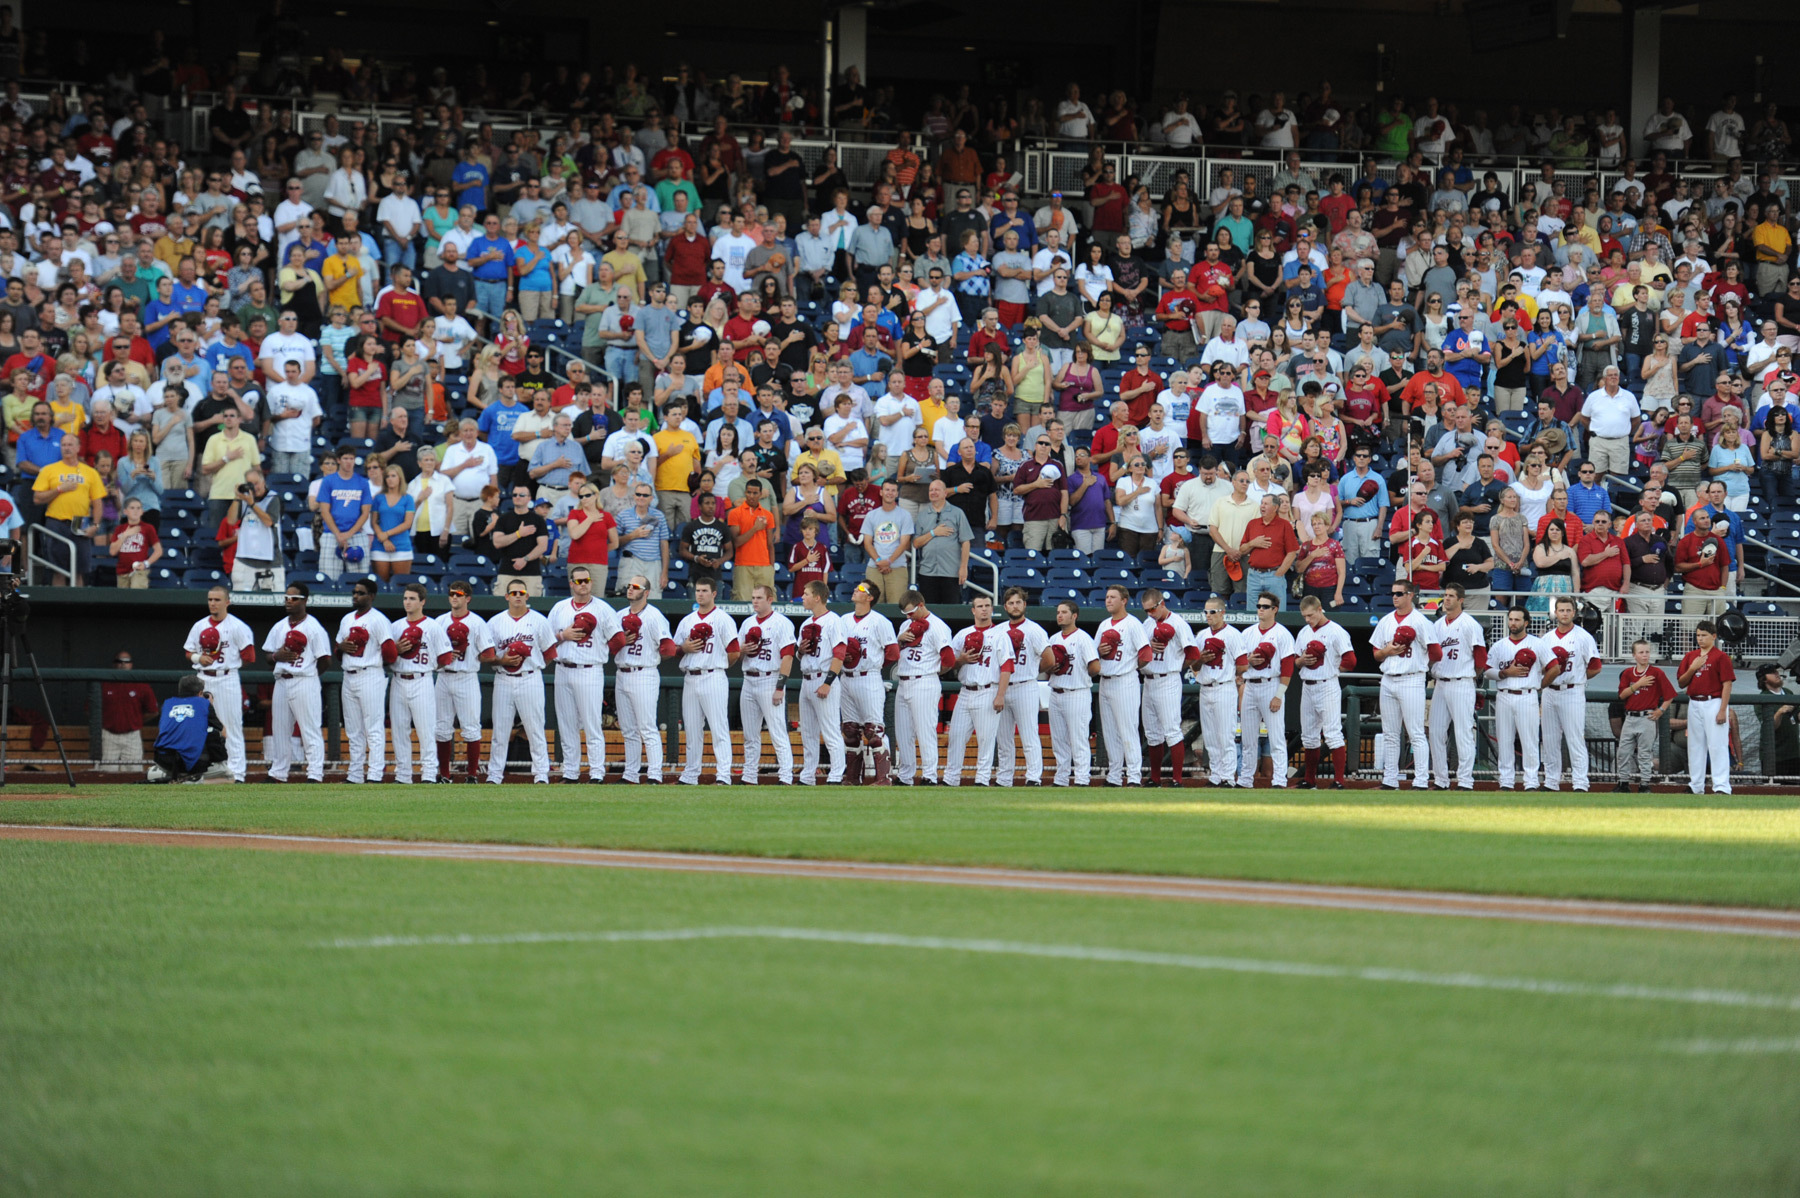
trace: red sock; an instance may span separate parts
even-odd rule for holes
[[[451,773],[453,754],[453,745],[451,741],[438,742],[436,746],[438,763],[438,776],[447,778]]]
[[[481,745],[480,740],[465,743],[466,766],[469,777],[474,778],[480,775],[480,765]]]
[[[1319,756],[1319,749],[1304,749],[1304,757],[1302,777],[1304,781],[1312,782],[1316,780],[1317,768]]]
[[[1170,772],[1175,781],[1179,784],[1183,776],[1185,749],[1185,743],[1178,743],[1169,747]]]
[[[1331,757],[1337,781],[1341,782],[1345,780],[1346,774],[1346,764],[1347,746],[1341,746],[1330,750]]]
[[[1160,784],[1166,745],[1158,744],[1148,745],[1149,782],[1153,785]]]

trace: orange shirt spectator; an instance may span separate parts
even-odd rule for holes
[[[727,523],[733,531],[734,538],[757,530],[760,523],[761,535],[755,535],[737,546],[734,561],[739,566],[773,566],[772,545],[774,532],[779,526],[779,519],[771,509],[758,505],[753,507],[747,500],[731,510],[727,517]]]

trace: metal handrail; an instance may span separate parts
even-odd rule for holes
[[[52,573],[66,579],[69,586],[79,585],[75,571],[79,556],[79,547],[76,541],[43,525],[34,525],[30,528],[27,549],[27,586],[37,583],[36,567],[40,565]],[[67,548],[68,555],[65,560],[69,563],[66,568],[53,559],[39,552],[38,541],[41,537],[58,543]]]
[[[979,565],[986,569],[992,577],[992,587],[985,587],[974,579],[972,570],[969,580],[963,584],[998,604],[1000,591],[1000,564],[988,558],[971,553],[968,564],[972,567]],[[910,547],[907,553],[909,575],[916,587],[918,578],[918,550]]]

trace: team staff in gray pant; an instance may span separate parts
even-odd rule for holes
[[[1655,756],[1658,723],[1677,694],[1666,674],[1651,664],[1651,646],[1647,640],[1639,639],[1633,645],[1634,665],[1623,670],[1619,679],[1619,695],[1625,706],[1624,720],[1616,749],[1617,781],[1615,792],[1630,792],[1634,779],[1642,792],[1647,792],[1654,778]]]

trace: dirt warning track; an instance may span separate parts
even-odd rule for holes
[[[1684,931],[1800,939],[1800,912],[1674,904],[1537,898],[1187,877],[777,858],[674,852],[153,829],[0,824],[0,839],[304,852],[476,862],[575,866],[804,879],[942,885],[1123,898],[1139,898]]]

